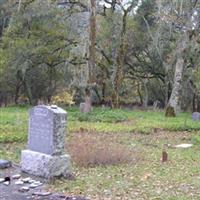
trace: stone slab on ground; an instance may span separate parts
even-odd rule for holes
[[[3,169],[11,167],[12,165],[11,161],[4,160],[0,159],[0,169]]]
[[[45,179],[40,178],[22,173],[21,172],[21,176],[22,180],[29,177],[39,182],[39,181],[43,183],[42,185],[36,188],[30,188],[29,191],[25,192],[20,192],[19,189],[23,187],[29,187],[30,183],[25,183],[22,185],[17,185],[14,183],[18,180],[11,178],[11,182],[8,186],[3,184],[4,183],[0,183],[0,200],[48,200],[89,200],[89,199],[82,197],[74,197],[69,195],[69,196],[64,195],[55,193],[51,193],[46,196],[41,194],[46,194],[44,193],[48,192],[48,188],[46,184],[45,183]],[[20,174],[20,168],[18,167],[11,167],[11,168],[0,170],[0,178],[11,177],[16,174]],[[33,195],[34,193],[39,195]]]
[[[179,148],[189,148],[193,146],[193,144],[190,144],[185,143],[177,145],[174,147]]]

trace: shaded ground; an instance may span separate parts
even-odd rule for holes
[[[5,185],[2,183],[0,183],[0,199],[3,200],[88,200],[88,199],[80,197],[75,197],[67,196],[62,194],[56,193],[50,192],[51,191],[49,190],[44,182],[46,180],[37,177],[31,176],[29,176],[26,174],[21,173],[19,167],[13,167],[8,169],[2,170],[0,170],[0,178],[9,177],[7,176],[12,177],[12,175],[19,174],[21,174],[23,179],[24,178],[30,177],[33,178],[35,180],[43,182],[43,184],[42,186],[38,187],[35,189],[31,189],[27,192],[20,192],[19,190],[22,186],[17,185],[14,183],[18,180],[11,180],[10,185]],[[41,193],[41,195],[37,195],[34,193]],[[28,186],[28,184],[23,184],[23,186]],[[52,194],[48,194],[49,192]],[[47,194],[47,195],[46,196],[45,193]]]

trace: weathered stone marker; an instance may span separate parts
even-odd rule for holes
[[[80,108],[79,106],[80,112],[84,113],[88,113],[92,111],[92,105],[91,107],[92,102],[91,104],[91,99],[88,97],[86,98],[84,103],[80,103]]]
[[[195,121],[200,121],[200,113],[198,112],[193,112],[192,115],[192,120]]]
[[[67,117],[67,113],[62,109],[56,106],[47,106],[41,105],[32,108],[29,113],[29,122],[28,145],[28,149],[22,151],[21,158],[21,170],[30,174],[47,178],[51,178],[60,176],[64,176],[68,174],[70,170],[70,156],[66,154],[64,149],[66,132],[65,131]]]

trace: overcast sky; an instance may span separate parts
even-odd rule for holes
[[[121,0],[122,3],[125,9],[129,7],[132,1],[135,1],[133,0]],[[140,5],[141,7],[142,1],[143,0],[139,0],[138,3],[138,4],[133,10],[134,15],[137,11],[139,7]],[[108,9],[110,6],[111,5],[107,3],[106,4],[104,0],[100,0],[99,3],[101,5],[105,5]]]

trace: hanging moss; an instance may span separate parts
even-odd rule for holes
[[[176,116],[175,112],[174,107],[173,107],[169,105],[168,105],[166,109],[165,116],[166,117],[176,117]]]

